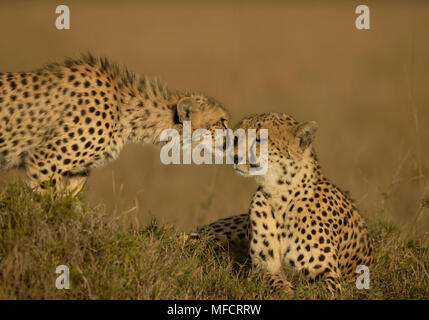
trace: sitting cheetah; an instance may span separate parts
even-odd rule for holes
[[[250,257],[253,268],[260,268],[269,274],[271,289],[275,292],[281,288],[291,291],[292,285],[282,276],[282,264],[285,263],[302,272],[313,281],[319,278],[324,278],[328,286],[328,290],[333,293],[341,289],[338,281],[341,276],[347,279],[353,277],[357,266],[364,265],[369,266],[372,261],[373,245],[364,222],[351,200],[337,187],[331,183],[322,173],[312,146],[317,126],[315,122],[307,122],[299,123],[286,114],[270,113],[247,117],[238,126],[246,130],[250,128],[260,129],[265,128],[269,130],[268,145],[268,171],[263,175],[254,176],[260,185],[254,195],[249,208],[249,213],[222,219],[200,229],[198,234],[207,233],[224,245],[229,245],[244,238],[249,239]],[[249,176],[250,164],[239,164],[235,160],[234,168],[240,175]]]
[[[129,142],[152,144],[160,144],[160,135],[163,130],[169,128],[175,129],[181,134],[183,121],[191,121],[192,129],[201,128],[210,130],[226,128],[229,116],[225,109],[215,100],[195,92],[172,90],[159,81],[145,76],[138,77],[103,58],[97,58],[87,53],[78,59],[69,59],[62,63],[51,64],[35,72],[15,73],[0,73],[0,166],[5,169],[21,167],[26,170],[30,186],[40,191],[51,185],[56,191],[61,190],[77,193],[82,187],[91,169],[103,166],[106,162],[116,159],[124,145]]]

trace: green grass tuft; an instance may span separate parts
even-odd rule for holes
[[[233,258],[227,253],[205,240],[195,243],[190,243],[170,225],[160,225],[155,219],[142,229],[118,219],[109,218],[97,209],[91,208],[81,199],[68,197],[56,198],[51,195],[37,195],[19,182],[8,186],[0,195],[0,299],[253,299],[286,298],[283,296],[269,297],[267,286],[260,275],[250,271],[245,261]],[[418,239],[403,241],[399,239],[399,229],[386,221],[370,222],[370,231],[376,242],[376,262],[371,268],[371,289],[358,291],[353,283],[343,283],[344,291],[338,298],[343,299],[426,299],[429,295],[429,248]],[[290,277],[296,288],[295,298],[304,299],[329,298],[322,283],[311,284],[302,276],[291,274]],[[70,290],[58,290],[54,284],[58,275],[55,271],[58,265],[67,265],[70,269]]]

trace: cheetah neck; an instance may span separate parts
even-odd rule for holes
[[[304,153],[302,161],[299,162],[288,159],[269,169],[266,175],[260,178],[261,190],[266,194],[267,198],[271,199],[275,202],[288,202],[300,195],[304,195],[310,197],[314,194],[317,187],[317,183],[323,178],[319,165],[316,159],[309,153]]]
[[[180,92],[176,92],[167,96],[163,96],[143,91],[135,95],[126,95],[122,100],[120,131],[125,143],[131,142],[135,143],[154,144],[160,144],[159,138],[163,130],[168,129],[175,129],[180,133],[182,130],[182,125],[178,122],[176,112],[176,107],[178,100],[185,94]]]

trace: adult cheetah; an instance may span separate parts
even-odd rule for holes
[[[252,128],[258,129],[268,128],[268,171],[263,175],[253,175],[260,185],[252,199],[248,213],[223,219],[201,228],[196,236],[206,232],[224,245],[229,245],[242,239],[249,239],[251,264],[253,268],[259,268],[268,273],[272,290],[276,291],[282,288],[291,292],[293,286],[283,277],[282,268],[284,263],[307,275],[311,282],[321,277],[325,280],[331,293],[337,292],[340,288],[339,277],[352,278],[358,265],[368,266],[372,263],[373,246],[372,241],[368,235],[366,226],[357,209],[350,199],[324,176],[320,168],[312,144],[317,128],[316,122],[307,122],[299,123],[290,116],[279,113],[267,113],[248,117],[241,121],[238,127],[246,130]],[[239,164],[236,157],[235,172],[248,177],[251,164]]]
[[[48,185],[54,186],[56,191],[63,190],[76,193],[81,189],[91,169],[103,166],[106,162],[116,159],[124,145],[129,142],[152,144],[160,144],[160,133],[167,128],[176,129],[181,135],[184,121],[191,121],[192,129],[203,128],[212,131],[217,128],[226,128],[229,116],[226,110],[215,100],[196,92],[172,90],[159,81],[145,76],[140,77],[104,59],[87,54],[77,59],[68,59],[61,63],[51,64],[33,72],[13,73],[0,73],[0,166],[5,169],[23,167],[26,171],[30,186],[39,191],[46,189]]]

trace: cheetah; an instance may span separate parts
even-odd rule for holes
[[[232,245],[243,239],[247,240],[252,268],[261,270],[268,275],[271,291],[276,292],[283,288],[288,293],[294,292],[291,283],[285,279],[282,268],[286,264],[308,277],[310,282],[319,279],[324,279],[329,292],[334,295],[342,289],[339,283],[340,278],[351,279],[355,273],[356,267],[360,265],[369,266],[373,260],[373,243],[367,232],[367,228],[356,207],[346,194],[328,180],[322,173],[312,144],[317,128],[316,122],[305,122],[299,123],[290,116],[282,113],[267,113],[247,117],[239,123],[238,127],[245,129],[268,129],[268,171],[263,175],[253,175],[259,186],[251,202],[248,213],[222,219],[199,229],[193,237],[206,233],[225,246]],[[234,170],[241,175],[249,177],[250,164],[242,164],[235,158]],[[260,142],[256,137],[256,144]]]
[[[145,76],[138,76],[104,58],[96,57],[90,54],[85,54],[75,59],[67,59],[61,63],[53,63],[33,72],[11,73],[0,73],[0,167],[4,169],[21,168],[25,170],[30,187],[38,191],[43,191],[52,186],[56,192],[62,190],[76,194],[81,190],[91,170],[116,159],[127,142],[161,145],[160,134],[165,129],[175,129],[181,135],[184,121],[190,121],[192,129],[206,129],[211,132],[228,127],[229,114],[221,104],[214,99],[193,91],[182,91],[170,89],[162,81]]]

